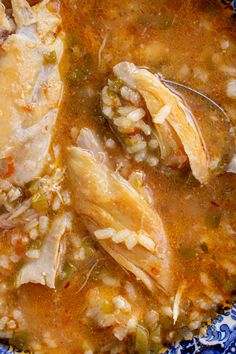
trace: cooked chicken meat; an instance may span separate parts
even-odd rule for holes
[[[3,167],[0,176],[9,177],[13,183],[23,184],[39,176],[46,162],[62,92],[62,83],[58,68],[63,49],[62,34],[60,27],[61,21],[59,15],[55,12],[51,12],[47,6],[47,1],[43,1],[31,7],[26,0],[12,0],[12,18],[8,18],[2,3],[0,7],[0,29],[1,41],[0,64],[0,84],[1,88],[0,105],[0,157]]]
[[[160,217],[153,207],[132,187],[130,183],[126,180],[118,173],[113,171],[109,164],[107,155],[97,138],[89,129],[83,129],[77,141],[79,147],[70,147],[68,151],[68,169],[75,196],[75,207],[80,217],[91,232],[106,251],[123,267],[131,272],[150,289],[153,290],[155,285],[167,292],[172,291],[173,275],[170,270],[172,258],[167,236]]]
[[[216,152],[212,153],[212,148],[208,146],[208,138],[204,136],[193,114],[182,98],[173,92],[163,84],[158,76],[153,74],[146,69],[140,68],[129,62],[121,62],[112,69],[116,77],[112,80],[108,80],[108,85],[103,88],[102,95],[102,110],[125,147],[127,152],[133,155],[137,162],[146,161],[152,166],[157,166],[159,157],[165,165],[176,168],[180,168],[189,164],[194,176],[199,182],[204,184],[208,182],[210,174],[220,168],[222,161],[231,149],[233,144],[233,140],[230,136],[230,127],[227,121],[224,127],[219,127],[224,135],[224,140],[219,145],[221,150]]]
[[[44,285],[46,285],[51,288],[55,288],[55,283],[57,272],[60,263],[60,244],[63,234],[65,233],[67,224],[66,215],[57,216],[53,222],[50,230],[47,236],[44,241],[40,254],[39,258],[32,260],[24,265],[20,270],[18,274],[16,282],[16,286],[18,287],[23,284],[30,283],[38,283]]]

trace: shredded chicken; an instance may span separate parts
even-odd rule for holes
[[[67,219],[65,214],[61,216],[57,216],[53,222],[50,230],[45,240],[41,250],[40,257],[31,261],[27,263],[21,268],[17,277],[16,286],[18,287],[22,285],[28,283],[38,283],[44,285],[46,285],[51,288],[55,288],[55,282],[56,278],[57,270],[59,266],[60,258],[60,243],[61,239],[65,232],[67,227]]]
[[[180,305],[183,293],[186,288],[186,284],[184,281],[178,288],[174,299],[173,310],[173,318],[174,324],[175,324],[179,316],[180,310]]]
[[[105,250],[123,267],[131,272],[151,290],[157,285],[165,291],[171,291],[173,280],[170,268],[172,258],[167,237],[160,217],[150,204],[132,187],[130,183],[110,168],[107,156],[98,140],[96,136],[88,129],[83,129],[78,140],[79,147],[70,147],[68,151],[68,169],[75,195],[75,208],[89,230],[94,235]]]
[[[162,162],[168,166],[180,168],[184,166],[189,162],[193,175],[203,184],[208,182],[211,166],[207,148],[195,118],[190,110],[179,96],[174,93],[162,83],[157,75],[154,75],[146,69],[140,68],[129,62],[121,62],[114,67],[113,71],[116,77],[116,80],[108,80],[108,85],[102,90],[102,104],[103,112],[118,132],[129,153],[135,153],[135,158],[137,162],[146,160],[152,166],[158,165],[158,160],[153,158],[159,151]]]
[[[15,169],[9,178],[13,183],[23,184],[40,175],[46,161],[56,119],[62,91],[62,83],[59,72],[58,67],[63,51],[63,35],[60,31],[60,18],[58,14],[50,12],[47,6],[48,1],[42,1],[31,7],[26,0],[12,0],[13,19],[9,19],[5,13],[4,5],[0,4],[0,30],[2,45],[0,56],[0,84],[1,88],[0,105],[0,160],[10,156],[15,160]]]
[[[236,173],[236,154],[235,154],[232,159],[227,168],[227,172],[232,173]]]

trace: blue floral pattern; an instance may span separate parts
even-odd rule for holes
[[[236,0],[233,0],[231,3],[232,6],[235,11],[236,9]]]
[[[8,348],[10,347],[5,346],[1,346],[0,349],[0,354],[14,354],[18,353],[19,354],[19,352],[13,351],[10,349]]]
[[[223,354],[221,353],[230,354],[236,354],[236,304],[233,304],[231,309],[227,310],[224,314],[217,317],[213,320],[211,325],[207,328],[206,335],[201,337],[196,337],[191,341],[182,341],[178,343],[169,350],[166,354],[195,354],[199,353],[206,354]]]

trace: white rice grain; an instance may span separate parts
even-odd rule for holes
[[[18,320],[23,321],[23,316],[21,311],[17,309],[16,309],[14,310],[13,310],[12,314],[15,320],[20,321]]]
[[[232,99],[236,99],[236,79],[231,79],[227,82],[227,86],[226,91],[228,97]]]
[[[8,193],[8,197],[10,202],[12,202],[18,199],[21,195],[22,194],[20,190],[16,188],[12,188]]]
[[[128,320],[127,324],[127,328],[129,333],[135,333],[138,323],[138,319],[134,316],[133,316]]]
[[[111,119],[114,115],[114,113],[111,107],[106,105],[104,105],[102,109],[103,114],[109,118]]]
[[[158,158],[154,156],[151,156],[147,158],[147,163],[152,167],[154,167],[158,165],[159,164],[159,160]]]
[[[122,86],[121,91],[121,95],[125,100],[129,101],[136,106],[140,104],[141,98],[138,92],[136,92],[128,87],[126,86]]]
[[[130,128],[131,124],[131,120],[130,122],[127,118],[115,118],[114,120],[114,124],[118,127],[120,127],[124,129]]]
[[[113,242],[114,242],[118,244],[124,241],[129,237],[130,231],[127,229],[123,230],[122,230],[114,234],[112,238]]]
[[[171,107],[168,105],[164,105],[159,111],[153,118],[153,122],[156,124],[163,124],[171,112]]]
[[[29,258],[34,259],[38,259],[40,256],[40,250],[35,249],[31,249],[27,251],[26,252],[26,256]]]
[[[220,43],[220,45],[222,49],[223,50],[227,50],[230,46],[230,41],[227,39],[222,39]]]
[[[71,196],[69,191],[68,190],[64,190],[61,192],[62,200],[63,198],[63,203],[68,206],[71,204]]]
[[[138,242],[138,238],[136,233],[134,232],[130,232],[129,236],[125,239],[125,244],[128,250],[130,250],[134,248]]]
[[[6,316],[5,316],[1,318],[0,319],[0,330],[3,330],[9,320],[10,319]]]
[[[108,229],[104,229],[96,230],[94,233],[94,234],[98,240],[102,240],[112,238],[115,234],[115,230],[111,228],[106,228]]]
[[[119,107],[117,111],[120,115],[125,116],[125,117],[135,110],[135,107],[133,106],[121,106],[123,107]]]
[[[54,197],[54,199],[52,205],[52,209],[55,211],[59,210],[61,206],[61,201],[57,195]]]
[[[112,301],[116,308],[125,312],[131,312],[131,306],[130,304],[123,296],[119,295],[115,297],[112,300]]]
[[[9,258],[5,255],[1,255],[0,258],[0,267],[1,267],[5,269],[9,269],[10,267],[10,262]]]
[[[146,157],[146,150],[144,150],[135,154],[134,159],[137,163],[140,162],[144,161]]]
[[[15,321],[14,320],[10,320],[9,322],[8,320],[7,327],[10,329],[15,329],[17,326]]]
[[[108,88],[109,87],[105,86],[102,91],[102,100],[104,104],[108,106],[112,106],[112,100],[110,96],[108,94]]]
[[[148,143],[149,148],[153,150],[157,149],[159,144],[158,145],[158,141],[155,139],[151,139]]]
[[[71,130],[70,135],[71,133],[71,137],[74,142],[76,142],[79,132],[79,131],[78,127],[72,127]]]
[[[158,312],[154,310],[152,310],[148,311],[145,315],[145,324],[147,325],[148,329],[152,331],[153,330],[155,329],[159,320],[159,316]]]
[[[39,221],[39,229],[40,233],[44,234],[46,233],[48,229],[49,219],[47,216],[40,216]]]
[[[119,326],[117,328],[116,326],[113,330],[113,334],[119,341],[123,341],[125,337],[126,337],[128,333],[128,329],[127,327]]]
[[[225,65],[221,65],[219,68],[219,70],[226,74],[230,76],[236,77],[236,67],[234,66]]]
[[[107,139],[105,144],[107,148],[112,149],[114,149],[116,146],[116,144],[114,140],[110,138]]]
[[[147,144],[145,141],[140,141],[142,142],[139,142],[135,144],[130,147],[127,148],[127,151],[132,154],[137,153],[144,150],[146,148]]]
[[[138,122],[137,125],[143,132],[146,136],[150,135],[151,133],[151,129],[149,125],[147,124],[142,120]]]
[[[107,274],[103,274],[101,278],[104,284],[110,287],[120,287],[120,280],[117,278],[112,277]]]
[[[35,240],[38,236],[38,230],[35,228],[34,228],[31,230],[30,231],[29,235],[32,240]]]
[[[0,180],[0,188],[1,190],[6,192],[9,191],[12,186],[11,183],[6,180]]]
[[[127,119],[131,120],[132,122],[136,122],[142,119],[145,115],[145,111],[141,108],[138,108],[128,114],[127,117]]]
[[[33,219],[24,226],[24,231],[27,232],[38,226],[38,222],[39,223],[37,218],[35,218]]]
[[[127,281],[125,284],[125,287],[124,287],[127,294],[130,300],[136,300],[137,296],[137,293],[133,284]]]
[[[204,83],[206,83],[208,79],[208,72],[200,68],[194,68],[193,71],[194,75],[193,75],[195,79],[196,79]]]
[[[155,247],[155,244],[153,240],[147,236],[143,234],[139,234],[139,243],[145,248],[150,251],[154,251]]]

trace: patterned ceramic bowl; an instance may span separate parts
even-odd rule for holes
[[[236,354],[236,303],[230,307],[232,308],[225,308],[224,313],[216,317],[208,327],[206,331],[206,335],[201,337],[195,337],[190,341],[182,341],[176,344],[170,348],[166,354],[199,354],[197,353],[206,354]],[[19,353],[24,354],[16,349],[3,344],[0,347],[0,354],[15,354]],[[233,11],[233,16],[236,16],[236,0],[220,0],[226,7],[230,7]]]
[[[213,320],[211,325],[207,328],[206,335],[202,337],[196,337],[190,341],[183,341],[178,343],[169,350],[167,354],[195,354],[199,353],[206,354],[218,354],[223,353],[232,354],[236,353],[236,303],[229,309],[225,309],[225,313],[217,317]]]

